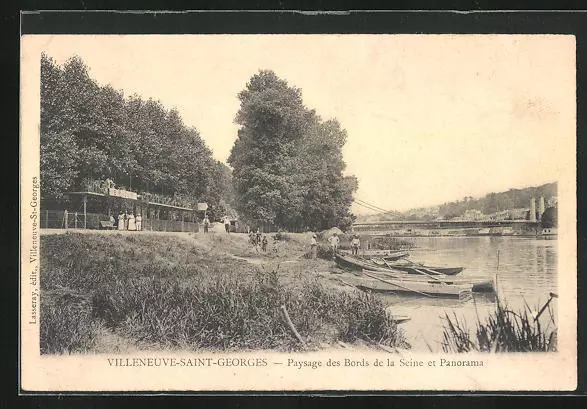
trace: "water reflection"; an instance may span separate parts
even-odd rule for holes
[[[417,247],[411,251],[412,260],[435,266],[462,266],[466,269],[461,273],[461,277],[484,277],[493,278],[497,273],[499,296],[513,309],[522,309],[526,302],[531,308],[535,308],[547,301],[550,292],[557,292],[557,240],[548,240],[537,238],[505,237],[420,237],[411,239]],[[394,313],[410,316],[411,320],[402,325],[406,332],[414,349],[426,351],[430,348],[440,352],[443,318],[447,313],[452,317],[455,312],[459,319],[464,318],[472,331],[475,327],[475,322],[487,316],[494,308],[495,296],[490,294],[475,294],[473,298],[463,301],[448,299],[413,297],[394,295],[380,295]]]

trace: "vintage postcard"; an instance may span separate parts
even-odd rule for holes
[[[23,35],[21,43],[21,321],[21,385],[23,392],[146,391],[395,391],[399,390],[462,391],[571,391],[577,387],[576,214],[576,43],[573,35]]]

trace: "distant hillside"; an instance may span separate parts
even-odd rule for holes
[[[490,193],[480,198],[466,197],[460,200],[445,203],[434,207],[428,208],[412,209],[402,213],[384,214],[371,215],[360,218],[361,222],[388,220],[402,220],[433,219],[440,217],[448,219],[461,216],[468,210],[478,210],[485,214],[489,214],[510,209],[529,208],[532,196],[538,200],[542,195],[547,202],[552,197],[557,196],[557,183],[553,182],[539,186],[519,189],[510,189],[506,192]]]

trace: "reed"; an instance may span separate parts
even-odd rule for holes
[[[545,352],[557,350],[557,329],[549,300],[542,308],[535,310],[541,313],[534,313],[527,304],[524,309],[514,311],[498,299],[496,305],[496,309],[485,320],[477,319],[475,334],[472,336],[464,320],[459,320],[455,313],[452,317],[445,313],[442,347],[443,351],[452,353],[471,352]],[[549,316],[545,316],[544,311],[548,311]]]

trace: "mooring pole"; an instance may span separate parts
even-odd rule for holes
[[[83,197],[83,203],[84,221],[84,229],[88,228],[87,227],[87,214],[86,210],[87,202],[87,195],[84,194]]]

